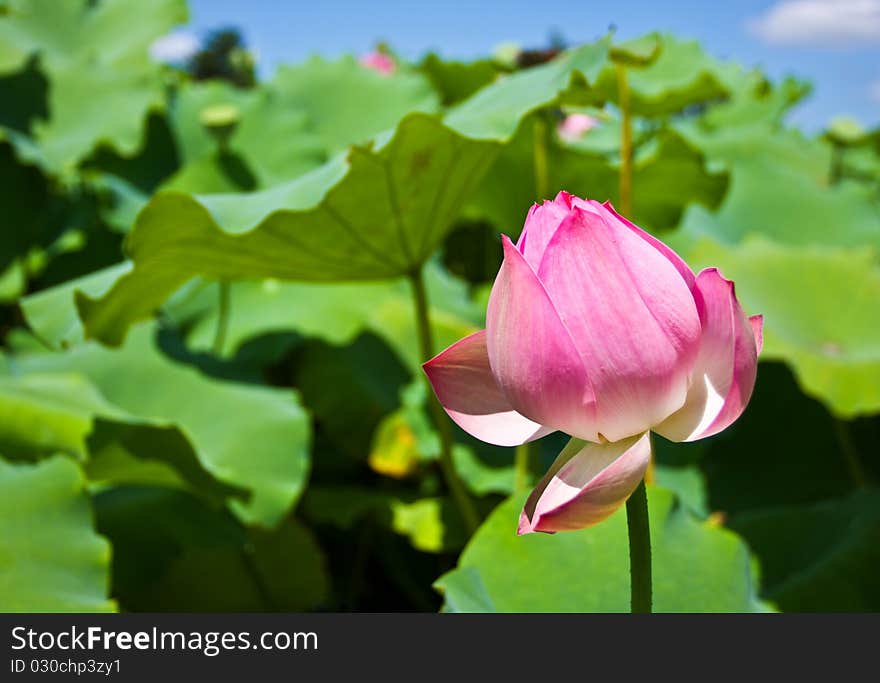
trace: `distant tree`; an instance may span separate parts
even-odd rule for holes
[[[223,28],[210,33],[202,47],[188,62],[186,69],[195,80],[223,79],[239,87],[246,88],[252,87],[256,84],[255,69],[255,61],[252,54],[247,50],[240,32],[234,28]]]

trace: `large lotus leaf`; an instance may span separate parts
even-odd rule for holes
[[[880,609],[880,591],[877,584],[877,567],[880,562],[880,497],[876,490],[860,490],[846,498],[799,506],[782,506],[742,514],[731,522],[761,557],[766,597],[788,611],[873,611]]]
[[[145,116],[148,111],[162,106],[162,94],[158,75],[149,70],[132,72],[120,71],[117,67],[93,65],[87,69],[78,63],[56,69],[51,89],[50,104],[53,115],[47,123],[37,123],[35,132],[43,154],[51,168],[61,168],[70,165],[87,155],[98,145],[107,144],[123,155],[134,155],[140,147],[143,134]]]
[[[353,148],[348,160],[338,159],[288,184],[249,195],[196,198],[173,192],[159,193],[141,214],[126,246],[136,268],[121,279],[99,302],[83,298],[78,303],[89,334],[109,343],[119,343],[128,325],[150,314],[183,283],[196,275],[219,279],[274,277],[281,279],[322,280],[382,279],[406,274],[425,260],[445,233],[458,210],[460,197],[473,185],[495,154],[497,143],[466,141],[435,119],[417,114],[404,119],[391,142],[375,152],[367,148]]]
[[[266,280],[259,282],[242,282],[231,285],[226,351],[233,354],[249,342],[265,335],[293,332],[303,337],[318,338],[335,345],[349,344],[359,333],[368,331],[382,338],[414,372],[424,360],[420,356],[411,283],[404,281],[350,284],[325,284],[295,283]],[[476,330],[481,323],[484,309],[469,299],[466,284],[432,264],[426,270],[426,281],[435,345],[438,351]],[[209,312],[191,325],[188,340],[193,349],[211,349],[217,324],[216,296],[212,291]]]
[[[37,125],[37,138],[48,163],[55,168],[64,168],[76,163],[101,143],[109,144],[128,156],[139,147],[145,115],[150,108],[161,103],[162,93],[156,67],[149,62],[148,47],[152,41],[175,25],[186,20],[186,8],[183,0],[164,0],[154,3],[132,3],[116,0],[93,3],[83,0],[35,0],[31,2],[13,2],[8,13],[0,19],[0,72],[14,72],[24,68],[31,56],[38,55],[49,81],[49,122]]]
[[[788,247],[753,238],[736,248],[722,246],[709,240],[700,240],[684,253],[693,266],[719,266],[726,277],[736,282],[738,295],[749,313],[763,313],[765,322],[763,358],[784,360],[792,366],[805,393],[823,400],[836,415],[847,418],[880,411],[880,287],[880,271],[873,249],[834,249],[815,247]]]
[[[863,479],[876,481],[880,474],[880,460],[876,459],[877,418],[844,423],[834,418],[820,403],[801,394],[788,368],[781,363],[761,363],[755,392],[744,415],[731,427],[705,443],[700,464],[705,476],[710,509],[721,512],[730,527],[743,535],[761,562],[763,595],[788,611],[853,611],[877,608],[875,570],[880,511],[876,494],[872,488],[856,489]]]
[[[316,56],[298,66],[280,66],[269,86],[288,110],[304,112],[312,129],[328,153],[335,153],[349,145],[365,143],[376,135],[395,126],[404,115],[411,112],[435,113],[438,109],[437,96],[427,79],[423,75],[403,69],[389,75],[382,74],[358,64],[354,58],[347,56],[332,63]]]
[[[182,0],[158,0],[147,3],[131,2],[124,0],[102,0],[96,3],[89,0],[10,0],[6,4],[7,10],[0,21],[0,43],[4,46],[0,54],[0,72],[17,71],[33,54],[39,54],[50,70],[56,65],[79,59],[96,60],[121,67],[147,62],[149,46],[156,38],[187,19],[186,3]]]
[[[223,150],[187,163],[171,176],[162,186],[162,191],[172,191],[190,194],[227,194],[253,191],[259,187],[258,177],[245,158],[234,152]]]
[[[87,438],[92,430],[93,418],[97,416],[119,416],[121,411],[108,403],[94,386],[81,376],[74,374],[35,374],[21,378],[2,376],[0,381],[0,448],[3,452],[29,458],[63,452],[84,460],[87,455]]]
[[[155,347],[153,326],[141,326],[122,349],[112,351],[93,343],[82,345],[61,353],[23,355],[15,358],[15,367],[20,374],[77,372],[89,378],[108,401],[134,416],[177,426],[188,439],[205,469],[222,482],[249,489],[251,494],[247,501],[232,500],[228,503],[243,520],[268,526],[275,524],[293,504],[303,488],[308,471],[309,423],[293,392],[260,386],[238,385],[209,378],[198,371],[170,360]]]
[[[467,194],[474,188],[504,142],[513,134],[523,115],[573,92],[582,92],[588,76],[599,68],[605,45],[583,47],[548,65],[512,76],[485,88],[451,112],[444,121],[425,114],[409,114],[379,147],[353,147],[346,158],[341,157],[287,184],[252,194],[196,197],[173,192],[159,193],[143,210],[126,246],[136,267],[98,301],[78,296],[78,306],[90,336],[119,345],[129,324],[148,316],[185,281],[199,274],[214,279],[275,278],[318,281],[386,279],[410,273],[427,259],[448,231]]]
[[[132,228],[137,214],[147,202],[151,194],[177,170],[180,163],[178,150],[166,115],[154,112],[147,118],[145,138],[135,155],[123,155],[107,145],[101,146],[82,164],[81,180],[97,195],[101,217],[108,227],[120,233],[126,233]]]
[[[541,107],[554,104],[594,104],[601,101],[593,86],[607,60],[608,43],[604,40],[571,50],[544,65],[528,69],[497,80],[452,109],[446,118],[446,123],[460,133],[470,138],[506,140],[513,136],[522,119],[531,112]]]
[[[269,86],[253,90],[240,90],[225,82],[186,83],[178,92],[171,111],[171,123],[184,163],[191,164],[217,158],[218,143],[201,118],[214,107],[234,107],[236,122],[227,142],[229,151],[242,159],[254,176],[254,181],[261,187],[270,186],[296,177],[326,161],[327,155],[321,140],[311,129],[311,121],[306,111]],[[185,185],[179,179],[171,184],[176,188],[201,193],[218,191],[211,187],[199,187],[191,181]],[[185,166],[181,173],[187,173]]]
[[[67,282],[63,284],[28,295],[20,300],[20,307],[29,326],[41,340],[51,348],[64,348],[84,342],[84,331],[74,304],[74,292],[81,291],[92,296],[99,296],[108,290],[116,280],[131,269],[130,262],[124,262]]]
[[[250,342],[269,335],[291,333],[307,338],[314,337],[335,345],[349,344],[360,333],[369,331],[382,337],[415,372],[422,362],[415,326],[411,284],[405,281],[347,284],[311,284],[266,280],[233,283],[230,287],[230,302],[224,354],[234,355]],[[126,262],[26,297],[19,302],[26,321],[41,341],[53,348],[64,348],[84,342],[83,330],[73,302],[73,293],[78,290],[97,297],[122,275],[130,270],[131,264]],[[430,262],[425,270],[426,287],[431,304],[430,315],[437,349],[444,348],[482,325],[485,306],[470,299],[466,284]],[[203,283],[165,308],[169,318],[187,326],[189,345],[196,350],[211,350],[217,327],[217,284]]]
[[[351,461],[365,461],[369,455],[371,436],[382,417],[399,406],[399,390],[409,379],[409,374],[387,347],[374,335],[362,335],[347,347],[336,347],[317,342],[307,344],[298,351],[293,380],[302,394],[304,404],[314,416],[317,431],[336,453]],[[345,387],[345,391],[328,391],[328,387]]]
[[[786,112],[810,93],[811,87],[809,83],[790,76],[774,84],[770,83],[760,71],[753,71],[748,74],[734,91],[728,101],[717,103],[707,108],[700,119],[701,123],[713,129],[720,129],[733,126],[750,126],[763,123],[779,126]]]
[[[613,45],[610,51],[611,58],[614,63],[630,66],[646,67],[653,63],[662,52],[663,44],[662,37],[656,33],[653,33]]]
[[[684,125],[679,128],[689,141],[704,152],[708,159],[728,169],[730,174],[730,188],[719,210],[713,214],[700,207],[693,207],[685,215],[682,226],[682,243],[704,235],[729,244],[740,241],[748,235],[756,233],[780,243],[799,245],[859,246],[869,244],[880,250],[880,209],[875,190],[869,186],[850,182],[830,186],[831,150],[828,143],[807,139],[798,131],[777,129],[768,125],[759,124],[745,127],[730,127],[713,131],[694,125]]]
[[[81,461],[90,481],[100,483],[152,483],[189,488],[208,499],[222,501],[229,496],[246,497],[247,492],[239,487],[220,483],[205,469],[188,438],[177,426],[163,421],[138,418],[109,403],[93,384],[80,374],[38,374],[19,376],[1,376],[0,384],[0,450],[23,458],[34,459],[55,453],[65,453]],[[20,370],[17,361],[6,359],[12,373]]]
[[[463,101],[496,79],[500,72],[499,65],[492,60],[486,59],[465,62],[444,60],[435,53],[429,53],[419,65],[419,69],[427,75],[435,89],[440,94],[443,105],[448,106]]]
[[[536,135],[543,135],[547,159],[547,186],[551,199],[560,189],[601,201],[618,202],[619,184],[619,167],[602,153],[583,151],[575,147],[562,145],[553,137],[546,135],[541,126],[522,126],[510,145],[505,148],[491,168],[466,209],[466,216],[473,220],[487,220],[500,231],[513,236],[518,234],[531,204],[545,197],[537,197],[534,155]],[[727,184],[726,175],[709,171],[699,150],[672,131],[663,131],[636,159],[633,178],[633,220],[649,229],[663,230],[675,227],[688,204],[697,203],[710,208],[717,207],[723,198]]]
[[[76,464],[66,457],[57,456],[36,464],[11,464],[0,459],[0,526],[0,603],[5,612],[95,612],[114,611],[116,605],[108,599],[110,548],[106,540],[95,533],[84,479]]]
[[[689,106],[726,96],[739,84],[744,76],[740,67],[732,63],[721,62],[705,52],[697,41],[682,41],[670,35],[663,35],[660,41],[660,52],[654,61],[643,67],[627,67],[632,112],[638,116],[659,117],[675,113]],[[604,98],[618,102],[617,78],[613,64],[609,64],[603,71],[597,84],[597,88]]]
[[[96,496],[95,504],[98,529],[112,541],[114,549],[113,594],[124,609],[160,611],[297,611],[315,607],[325,599],[327,587],[323,555],[308,530],[293,519],[286,519],[274,530],[244,529],[224,511],[211,508],[182,492],[155,487],[120,487],[104,491]]]
[[[623,508],[602,524],[586,530],[549,535],[537,534],[519,537],[514,533],[525,495],[517,495],[498,507],[476,533],[461,555],[457,569],[438,580],[437,586],[445,595],[447,609],[468,609],[468,605],[500,612],[627,612],[630,598],[626,513]],[[659,612],[746,612],[766,609],[756,597],[756,580],[748,548],[736,534],[707,522],[699,522],[664,489],[650,487],[648,493],[652,540],[654,609]]]
[[[805,505],[828,499],[846,496],[855,486],[840,442],[841,426],[821,403],[803,395],[787,365],[776,362],[762,362],[759,366],[755,391],[745,412],[734,424],[716,437],[698,443],[701,447],[697,458],[705,476],[710,509],[721,512],[734,520],[738,515],[754,510],[786,505]],[[869,438],[864,445],[865,452],[870,453],[874,446]],[[673,446],[680,449],[694,449],[696,444],[682,444]],[[853,448],[860,449],[861,440],[854,437]]]

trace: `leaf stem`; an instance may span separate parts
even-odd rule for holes
[[[541,202],[548,198],[549,188],[548,160],[547,147],[547,129],[546,122],[542,119],[538,118],[534,120],[533,131],[533,151],[536,201]]]
[[[838,418],[834,418],[834,426],[835,434],[851,478],[856,487],[863,488],[869,485],[869,480],[861,461],[853,439],[849,425],[847,422]]]
[[[525,490],[529,485],[530,473],[531,445],[529,442],[518,445],[515,450],[514,471],[514,491],[519,492]]]
[[[445,481],[467,529],[472,534],[479,527],[479,517],[463,483],[456,473],[452,456],[452,434],[448,418],[428,382],[428,401],[440,440],[440,457],[439,462]],[[434,348],[433,335],[430,324],[428,301],[421,266],[410,274],[412,286],[418,335],[422,360],[428,360],[434,356]],[[427,375],[423,377],[427,383]]]
[[[646,487],[643,479],[627,501],[626,506],[629,541],[631,592],[631,613],[650,613],[652,609],[652,583],[651,546]]]
[[[621,161],[619,181],[620,212],[626,217],[632,220],[633,141],[632,130],[632,118],[630,94],[626,64],[616,63],[615,67],[618,90],[618,104],[621,114],[621,146],[620,151]]]
[[[845,150],[844,146],[837,142],[832,142],[829,175],[829,184],[833,186],[839,183],[843,176],[843,165]]]
[[[219,288],[218,293],[218,310],[214,341],[212,347],[212,352],[218,356],[222,355],[228,330],[229,323],[230,301],[230,282],[221,280],[218,284]]]

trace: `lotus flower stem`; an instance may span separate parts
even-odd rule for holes
[[[428,382],[428,401],[440,440],[440,466],[448,488],[469,533],[475,532],[479,525],[479,517],[472,501],[463,483],[456,473],[452,456],[452,436],[449,421]],[[428,360],[434,356],[433,336],[430,324],[427,294],[424,283],[422,269],[418,268],[410,276],[413,291],[417,328],[422,360]]]
[[[631,613],[650,613],[652,609],[652,576],[650,531],[645,481],[641,481],[627,501],[626,505],[629,542],[631,589]]]
[[[534,121],[533,130],[533,150],[536,200],[540,202],[548,197],[549,189],[549,184],[547,150],[547,127],[545,121],[539,118]]]
[[[624,216],[632,217],[632,167],[633,161],[632,120],[629,83],[625,64],[617,63],[615,67],[618,87],[618,104],[621,114],[621,147],[620,151],[621,161],[619,180],[620,210]]]
[[[517,446],[515,450],[514,471],[514,491],[518,492],[526,490],[530,484],[530,466],[531,452],[530,443],[526,442]]]
[[[229,323],[230,303],[230,282],[221,280],[218,284],[218,307],[217,320],[214,339],[212,347],[212,352],[216,355],[221,355],[223,351],[228,330]]]

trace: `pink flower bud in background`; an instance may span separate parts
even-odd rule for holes
[[[557,130],[559,137],[566,142],[573,142],[581,139],[586,132],[600,124],[599,119],[589,115],[581,113],[574,113],[566,116],[559,124]]]
[[[553,200],[531,208],[516,246],[503,235],[504,260],[489,298],[486,329],[464,338],[423,365],[442,407],[462,429],[491,444],[513,446],[559,430],[575,437],[527,500],[518,532],[567,530],[590,526],[608,517],[627,499],[643,477],[650,458],[650,429],[674,441],[689,441],[713,435],[730,425],[744,410],[753,390],[761,341],[761,317],[746,317],[736,298],[733,285],[712,267],[696,275],[673,250],[616,213],[611,206],[561,193]]]
[[[362,56],[359,61],[361,65],[385,75],[392,75],[396,70],[397,66],[392,57],[382,52],[374,51]]]

